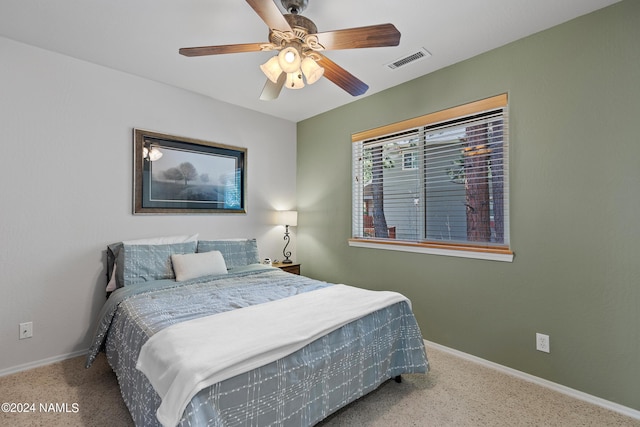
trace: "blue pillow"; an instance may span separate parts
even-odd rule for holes
[[[252,264],[260,263],[260,261],[256,239],[230,239],[226,240],[216,240],[206,241],[198,240],[197,251],[198,253],[216,250],[221,252],[225,261],[228,270]]]
[[[107,293],[123,286],[124,253],[121,250],[124,244],[135,245],[163,245],[190,242],[197,242],[198,234],[192,235],[184,235],[166,236],[149,238],[123,241],[111,244],[107,246],[107,278],[108,284],[106,289]]]
[[[197,246],[196,240],[189,242],[159,245],[134,245],[124,244],[118,255],[118,274],[122,273],[121,282],[123,286],[128,286],[143,282],[164,279],[175,279],[175,274],[172,267],[171,258],[171,254],[182,254],[195,253]],[[120,261],[121,255],[123,262]]]

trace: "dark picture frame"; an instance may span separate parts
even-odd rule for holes
[[[175,136],[134,128],[134,214],[165,214],[246,213],[246,173],[247,149],[195,139]]]

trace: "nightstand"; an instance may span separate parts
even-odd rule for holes
[[[291,263],[287,264],[279,262],[275,262],[271,265],[274,267],[280,268],[284,271],[294,274],[300,275],[300,263]]]

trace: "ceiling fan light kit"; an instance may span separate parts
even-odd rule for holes
[[[301,56],[299,43],[291,43],[290,45],[282,49],[279,54],[271,58],[259,67],[272,83],[277,83],[280,76],[283,72],[287,75],[285,87],[292,89],[299,89],[304,87],[303,75],[306,80],[307,84],[312,84],[319,80],[324,73],[324,69],[317,64],[311,56]]]
[[[301,69],[303,73],[306,78],[308,84],[312,84],[319,80],[323,76],[324,72],[324,68],[320,67],[313,59],[309,57],[305,57],[302,61],[301,65]]]
[[[162,151],[160,151],[157,147],[153,146],[149,146],[149,148],[145,146],[144,148],[143,146],[143,157],[145,160],[152,161],[152,162],[160,159],[163,155]]]
[[[180,49],[179,53],[186,56],[199,56],[259,51],[280,51],[259,67],[268,79],[260,99],[272,100],[277,98],[282,88],[299,89],[305,86],[304,79],[309,84],[313,84],[323,76],[353,96],[363,95],[369,87],[363,82],[319,52],[326,50],[394,46],[398,46],[400,41],[400,32],[391,24],[385,24],[318,33],[316,25],[309,19],[299,14],[308,6],[308,0],[281,0],[282,5],[290,13],[283,15],[272,0],[245,0],[269,27],[269,42],[185,48]]]
[[[273,83],[277,83],[279,77],[282,72],[282,70],[279,64],[279,56],[273,56],[265,63],[259,66],[263,72]]]
[[[282,71],[288,74],[298,72],[300,68],[301,63],[300,54],[297,48],[293,46],[293,42],[292,44],[282,49],[278,55],[279,65]]]
[[[300,89],[304,87],[305,85],[302,76],[302,74],[298,71],[299,72],[288,73],[287,76],[286,83],[286,87],[290,89]]]

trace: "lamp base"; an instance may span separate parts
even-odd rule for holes
[[[284,259],[286,260],[280,261],[284,264],[292,264],[293,262],[293,261],[289,259]]]

